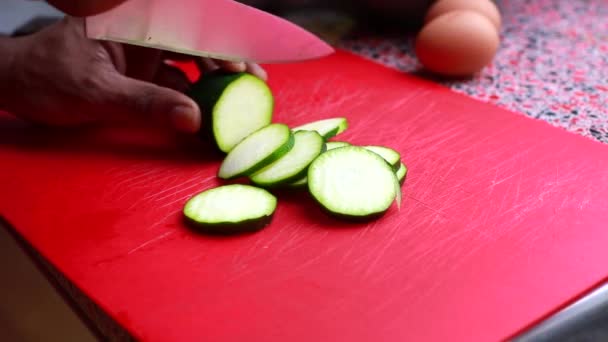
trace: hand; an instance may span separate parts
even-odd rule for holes
[[[165,59],[195,59],[193,57],[164,52],[157,50],[86,39],[83,19],[68,17],[60,22],[33,35],[9,40],[5,47],[10,65],[0,76],[1,81],[0,107],[18,116],[31,121],[52,125],[73,125],[98,121],[134,120],[145,121],[154,121],[163,125],[169,125],[180,131],[197,132],[201,124],[200,108],[183,92],[191,85],[181,71],[164,63]],[[263,69],[256,64],[232,63],[196,58],[197,65],[204,72],[220,67],[233,71],[247,71],[265,80],[266,75]]]
[[[126,1],[126,0],[53,0],[48,0],[46,1],[65,13],[72,16],[90,16],[104,12]]]

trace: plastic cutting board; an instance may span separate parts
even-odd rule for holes
[[[191,195],[219,184],[215,176],[220,160],[195,140],[147,129],[97,128],[78,130],[46,130],[29,126],[6,115],[0,117],[0,211],[18,233],[135,337],[149,341],[484,341],[506,339],[548,315],[605,280],[608,275],[608,147],[545,124],[463,96],[442,87],[341,52],[331,57],[308,63],[268,66],[271,86],[277,98],[275,121],[295,125],[332,116],[347,116],[351,127],[339,139],[359,144],[379,144],[397,148],[409,168],[401,211],[393,207],[383,219],[366,224],[351,225],[324,216],[305,193],[282,194],[273,224],[255,234],[225,238],[197,234],[184,227],[181,218],[181,207]]]

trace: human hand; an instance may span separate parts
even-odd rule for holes
[[[232,63],[192,57],[150,49],[108,42],[90,40],[85,36],[83,19],[67,17],[53,26],[29,36],[11,39],[1,46],[7,50],[5,62],[9,64],[0,77],[0,107],[24,119],[43,124],[65,126],[100,121],[134,120],[141,122],[153,121],[162,125],[168,125],[180,131],[197,132],[201,124],[201,113],[196,103],[183,93],[190,85],[186,77],[180,70],[164,63],[164,59],[195,59],[202,73],[220,67],[233,71],[247,71],[265,80],[266,74],[262,68],[256,64]]]
[[[47,0],[47,2],[63,12],[71,16],[89,16],[101,13],[113,8],[126,1],[127,0],[76,0],[78,1],[70,0]]]

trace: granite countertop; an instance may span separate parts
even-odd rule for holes
[[[603,142],[608,144],[608,2],[603,0],[503,0],[498,2],[503,18],[501,34],[501,46],[492,64],[470,80],[440,81],[454,90],[549,123],[575,133]],[[386,38],[365,34],[340,42],[340,46],[385,65],[409,72],[415,72],[421,68],[413,54],[413,37],[409,34],[399,38]]]

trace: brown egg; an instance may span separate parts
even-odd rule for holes
[[[416,38],[415,49],[419,61],[430,71],[448,76],[468,76],[480,70],[491,62],[499,46],[499,35],[491,21],[484,16],[476,12],[459,10],[450,12],[436,18],[424,26]]]
[[[501,24],[501,16],[497,6],[492,0],[439,0],[429,9],[425,18],[425,24],[444,14],[457,10],[469,10],[477,12],[485,16],[495,25],[496,29],[500,30]]]

